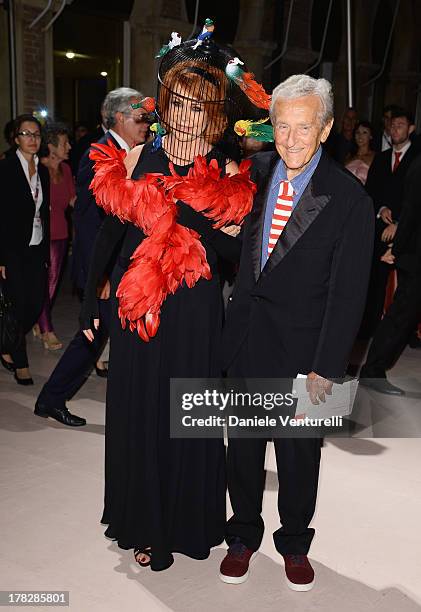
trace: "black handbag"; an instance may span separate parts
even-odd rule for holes
[[[22,339],[23,333],[21,326],[15,316],[12,303],[7,293],[5,280],[0,279],[0,354],[8,354],[15,349],[20,343]]]

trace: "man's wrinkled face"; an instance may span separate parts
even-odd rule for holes
[[[123,113],[116,113],[117,124],[119,125],[119,132],[123,139],[132,147],[136,145],[144,143],[146,139],[149,127],[148,116],[145,110],[141,108],[134,109],[130,106],[127,112]],[[140,103],[140,99],[133,98],[130,102],[130,105]]]
[[[309,95],[293,99],[279,98],[275,104],[273,120],[276,149],[286,165],[288,177],[290,179],[301,173],[314,156],[320,144],[326,141],[333,123],[333,118],[324,127],[321,122],[322,108],[322,103],[318,95]]]

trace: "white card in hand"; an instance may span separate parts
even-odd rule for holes
[[[327,419],[336,416],[347,416],[351,414],[354,401],[358,386],[358,379],[353,379],[341,384],[333,383],[331,395],[325,394],[326,402],[319,401],[319,405],[314,405],[311,401],[306,386],[307,375],[298,374],[293,383],[293,395],[298,399],[296,407],[295,418],[308,418]]]

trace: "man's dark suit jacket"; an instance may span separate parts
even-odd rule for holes
[[[394,220],[399,220],[402,207],[405,179],[406,174],[412,162],[419,152],[415,146],[411,144],[395,172],[392,172],[392,148],[376,155],[371,165],[369,170],[365,187],[367,191],[373,200],[376,215],[382,205],[392,209],[392,216]],[[382,230],[386,226],[382,221]]]
[[[253,377],[291,377],[313,371],[326,378],[340,378],[345,374],[351,349],[358,330],[365,303],[373,246],[374,220],[372,203],[358,180],[323,153],[314,173],[264,268],[260,272],[263,227],[267,193],[278,156],[276,152],[264,152],[253,157],[252,179],[258,184],[252,211],[245,222],[241,261],[232,300],[229,304],[224,339],[224,369],[231,373],[236,356],[247,342],[248,366],[242,375]]]
[[[6,265],[10,256],[14,257],[19,255],[29,245],[32,235],[35,210],[35,203],[26,176],[16,152],[0,162],[1,207],[0,228],[0,265]],[[39,162],[38,169],[43,195],[43,201],[40,208],[40,214],[43,230],[43,236],[42,245],[46,263],[50,262],[50,182],[48,169]]]
[[[395,256],[396,267],[417,275],[421,285],[421,172],[421,155],[418,155],[412,164],[406,176],[402,210],[398,226],[393,243],[392,252]]]
[[[73,255],[72,276],[75,283],[78,288],[83,289],[86,283],[91,256],[97,233],[105,216],[102,208],[98,207],[89,186],[94,176],[94,162],[90,160],[89,155],[91,147],[84,154],[81,160],[77,177],[76,186],[77,197],[75,202],[73,218],[75,233],[75,237],[73,247]],[[106,144],[110,139],[116,147],[120,149],[120,146],[108,131],[98,142]]]

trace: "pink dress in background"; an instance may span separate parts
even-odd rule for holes
[[[48,277],[47,292],[44,303],[43,309],[38,321],[41,333],[49,332],[53,331],[51,312],[52,303],[55,296],[67,250],[68,234],[68,223],[65,214],[67,207],[75,195],[75,189],[74,182],[70,167],[67,163],[61,163],[62,178],[59,183],[50,182],[50,266],[48,270]]]
[[[70,166],[66,163],[61,163],[60,167],[62,172],[62,180],[58,183],[50,182],[50,241],[68,239],[68,224],[65,216],[65,212],[71,200],[75,195],[75,187]]]
[[[369,165],[363,161],[359,159],[355,159],[345,165],[346,168],[360,180],[363,185],[365,185],[367,178],[369,167]]]

